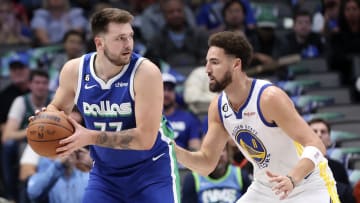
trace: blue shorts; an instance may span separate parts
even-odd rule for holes
[[[159,154],[141,163],[141,164],[116,171],[112,170],[110,171],[106,168],[99,166],[95,163],[90,175],[88,187],[86,188],[83,200],[83,203],[97,203],[101,202],[112,203],[158,203],[162,202],[171,203],[180,203],[180,180],[177,169],[176,162],[172,145],[167,145],[169,146],[166,150],[162,150]]]

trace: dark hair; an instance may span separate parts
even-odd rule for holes
[[[242,8],[242,10],[244,14],[245,17],[247,12],[245,7],[243,3],[239,0],[229,0],[231,1],[227,1],[224,5],[221,13],[224,20],[225,18],[225,13],[229,8],[231,5],[235,4],[239,4]]]
[[[95,13],[94,14],[91,18],[91,27],[93,36],[95,36],[99,34],[100,33],[106,33],[108,29],[108,24],[111,22],[124,24],[125,23],[129,23],[133,20],[133,16],[127,11],[121,9],[115,8],[105,8]]]
[[[340,2],[339,19],[339,27],[341,31],[346,32],[351,32],[349,23],[346,18],[345,15],[345,8],[348,3],[352,1],[355,2],[359,9],[360,7],[360,1],[358,0],[343,0]]]
[[[33,80],[35,76],[45,77],[45,78],[49,79],[49,75],[48,72],[45,71],[40,69],[33,69],[35,70],[31,70],[30,77],[30,81],[31,81]]]
[[[312,19],[312,15],[311,14],[308,10],[300,9],[296,11],[293,16],[293,17],[294,22],[298,17],[303,16],[307,16],[311,19],[310,20]]]
[[[62,41],[63,43],[67,41],[70,36],[74,35],[78,36],[83,40],[81,41],[85,42],[86,38],[84,33],[77,30],[70,30],[66,32],[64,36]]]
[[[329,123],[323,119],[321,118],[315,118],[313,119],[312,119],[309,121],[308,122],[309,125],[316,123],[322,123],[326,126],[329,133],[330,133],[331,129],[331,127]]]
[[[252,48],[250,44],[245,37],[241,33],[237,32],[227,31],[222,31],[224,32],[219,32],[214,34],[210,36],[208,43],[209,47],[214,46],[224,49],[225,53],[229,55],[232,55],[236,57],[241,59],[242,67],[243,71],[245,69],[249,66],[252,56]]]

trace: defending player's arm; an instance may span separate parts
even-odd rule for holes
[[[200,150],[195,152],[191,152],[180,147],[175,144],[175,148],[177,159],[180,163],[191,170],[196,172],[204,176],[207,176],[213,171],[217,164],[221,154],[229,138],[225,129],[220,119],[217,106],[218,102],[217,96],[211,103],[209,109],[209,118],[208,120],[209,124],[209,128],[207,133],[204,137]]]
[[[294,140],[304,146],[304,151],[303,156],[305,155],[292,170],[287,173],[292,179],[295,185],[305,178],[309,174],[312,172],[319,161],[322,158],[326,151],[325,147],[321,141],[318,136],[315,135],[313,131],[298,113],[289,97],[283,91],[276,87],[272,86],[265,89],[261,97],[260,106],[265,118],[269,122],[274,122],[287,134]]]

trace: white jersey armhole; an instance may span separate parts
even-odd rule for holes
[[[140,57],[135,64],[130,77],[130,85],[129,89],[132,100],[134,101],[134,80],[135,74],[137,70],[140,65],[145,59],[146,58]]]
[[[83,73],[83,65],[85,56],[84,54],[81,58],[78,69],[78,80],[75,96],[74,101],[75,106],[77,103],[81,88]]]

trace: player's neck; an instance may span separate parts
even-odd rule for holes
[[[110,61],[105,58],[98,55],[96,55],[93,63],[94,69],[96,76],[100,78],[104,81],[106,82],[121,72],[124,66],[116,66],[110,62]]]
[[[227,96],[227,98],[233,110],[238,111],[245,102],[247,98],[249,95],[253,79],[248,77],[245,74],[245,77],[233,79],[232,83],[227,87],[225,91]]]

